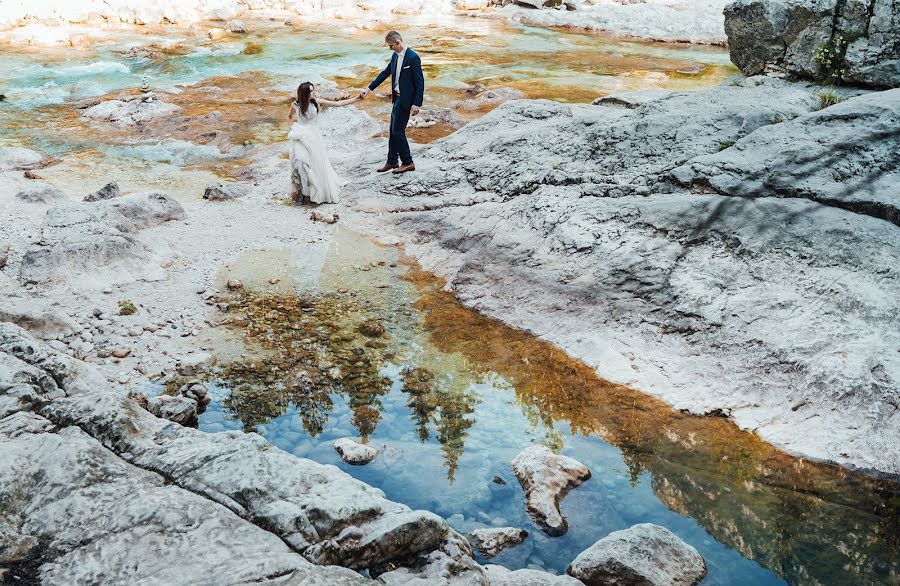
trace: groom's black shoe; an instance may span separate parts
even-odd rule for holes
[[[416,168],[414,163],[408,163],[410,164],[405,164],[394,169],[393,172],[395,174],[400,174],[415,170]]]
[[[395,163],[394,164],[390,163],[387,163],[382,167],[376,170],[378,171],[376,172],[381,173],[386,172],[390,170],[399,168],[399,165]]]

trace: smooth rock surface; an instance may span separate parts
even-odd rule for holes
[[[47,163],[48,159],[44,154],[22,147],[11,147],[5,146],[0,148],[0,171],[13,170],[24,170],[37,168]]]
[[[249,191],[247,187],[243,185],[232,183],[221,183],[219,184],[209,185],[204,192],[203,199],[211,201],[228,201],[240,198],[246,195]]]
[[[143,125],[152,121],[162,119],[171,115],[178,110],[177,106],[157,100],[147,101],[140,97],[123,100],[109,100],[101,102],[86,109],[82,112],[81,116],[93,122],[103,122],[122,127],[131,127]]]
[[[31,203],[51,203],[64,200],[68,198],[66,193],[52,185],[44,181],[37,180],[30,182],[17,192],[15,197],[19,200]]]
[[[644,522],[624,530],[614,532],[600,540],[578,555],[566,571],[588,586],[606,586],[612,584],[658,586],[692,586],[700,582],[707,574],[706,563],[697,551],[664,527]]]
[[[349,438],[341,438],[333,441],[333,446],[344,462],[354,465],[364,465],[369,463],[376,458],[378,454],[378,450],[374,447],[362,444]]]
[[[114,209],[131,221],[136,229],[140,230],[155,226],[165,222],[172,221],[184,220],[186,216],[185,211],[181,204],[165,193],[157,191],[150,191],[129,195],[109,204]]]
[[[156,416],[179,424],[185,426],[196,426],[198,415],[198,403],[194,399],[182,396],[176,396],[161,395],[149,398],[147,409]]]
[[[512,468],[526,494],[527,504],[526,509],[538,525],[549,535],[556,536],[564,534],[569,528],[559,509],[559,503],[569,490],[580,485],[591,476],[589,469],[579,462],[571,458],[555,454],[547,446],[535,445],[522,451],[512,462]]]

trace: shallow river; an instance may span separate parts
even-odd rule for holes
[[[201,430],[254,429],[288,452],[337,466],[385,491],[389,498],[439,513],[461,532],[488,525],[515,525],[529,530],[529,540],[490,561],[514,568],[534,566],[559,573],[582,550],[609,532],[645,521],[666,526],[697,548],[710,564],[706,584],[900,584],[900,488],[895,484],[790,457],[720,418],[688,416],[633,390],[601,380],[590,369],[547,344],[467,310],[394,249],[378,247],[350,232],[338,230],[324,265],[311,267],[292,250],[259,251],[235,260],[219,278],[240,277],[249,286],[234,297],[220,332],[220,362],[209,376],[217,399],[201,417]],[[361,87],[388,57],[380,42],[382,32],[339,23],[329,27],[302,27],[247,20],[251,34],[219,40],[158,29],[104,32],[95,46],[54,50],[1,48],[0,143],[39,147],[62,162],[39,172],[52,180],[94,189],[113,178],[127,191],[160,187],[178,197],[199,193],[212,178],[238,174],[256,146],[283,141],[285,107],[298,80],[329,81],[344,87]],[[429,107],[454,107],[468,120],[483,113],[458,107],[464,84],[517,88],[526,96],[584,103],[609,92],[650,87],[688,89],[716,84],[734,73],[724,49],[623,41],[601,35],[544,30],[473,18],[418,25],[411,41],[426,62]],[[100,132],[82,122],[75,107],[100,97],[133,93],[146,74],[153,89],[197,116],[220,111],[230,128],[222,142],[205,144],[126,132]],[[563,537],[547,537],[526,517],[523,493],[508,465],[520,449],[543,441],[588,465],[594,476],[566,496],[561,506],[571,528]],[[335,438],[362,437],[382,451],[373,463],[359,468],[342,464],[330,444]],[[362,104],[371,115],[385,119],[389,104],[374,98]],[[369,339],[357,330],[369,320],[385,328],[385,335]],[[420,141],[435,139],[447,130],[411,133]],[[284,280],[269,286],[275,269]]]

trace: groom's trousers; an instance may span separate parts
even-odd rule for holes
[[[406,135],[406,129],[410,116],[410,109],[405,108],[400,105],[399,100],[394,103],[391,115],[389,134],[389,149],[387,162],[390,164],[398,164],[398,159],[404,166],[413,162],[409,144]]]

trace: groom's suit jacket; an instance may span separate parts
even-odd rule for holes
[[[392,101],[399,106],[408,110],[414,105],[421,107],[423,102],[424,92],[424,79],[420,57],[411,48],[407,48],[403,63],[397,64],[399,54],[393,52],[390,63],[375,79],[368,87],[372,91],[387,79],[391,79]],[[393,81],[396,75],[399,75],[399,97],[394,89]]]

